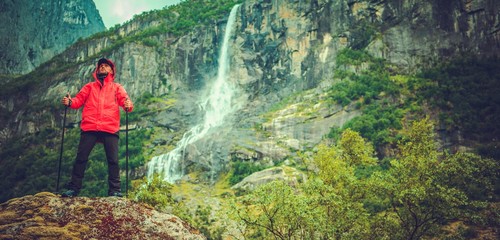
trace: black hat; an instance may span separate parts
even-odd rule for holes
[[[105,63],[111,66],[112,66],[112,63],[108,60],[106,58],[102,58],[100,59],[99,60],[97,65],[98,67],[102,64]]]

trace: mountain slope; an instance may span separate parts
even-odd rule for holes
[[[26,74],[64,50],[80,38],[84,38],[101,31],[105,30],[101,17],[92,0],[35,1],[23,0],[5,0],[0,3],[0,52],[2,53],[0,57],[0,74]]]

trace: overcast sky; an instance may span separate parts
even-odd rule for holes
[[[105,26],[107,28],[113,27],[117,24],[121,24],[131,19],[134,15],[139,14],[145,11],[149,11],[155,9],[161,9],[166,6],[176,4],[182,1],[180,0],[94,0],[95,5],[99,11]]]

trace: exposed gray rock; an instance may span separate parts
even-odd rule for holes
[[[261,185],[274,181],[284,181],[291,185],[295,185],[305,182],[307,179],[306,175],[294,168],[285,166],[281,167],[268,168],[262,171],[256,172],[250,175],[245,178],[240,182],[230,188],[241,191],[251,191]]]
[[[57,0],[43,1],[21,0],[1,0],[0,5],[0,74],[22,74],[27,73],[46,61],[60,53],[80,38],[84,38],[105,29],[101,17],[92,0]]]
[[[84,197],[62,198],[46,191],[33,196],[29,195],[19,198],[12,199],[0,205],[0,238],[7,239],[137,239],[207,239],[197,230],[176,216],[170,214],[159,212],[146,205],[134,202],[124,198],[88,198]]]

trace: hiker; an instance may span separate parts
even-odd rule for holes
[[[133,105],[127,93],[121,84],[114,82],[115,74],[115,66],[113,62],[102,57],[97,63],[97,67],[93,74],[95,81],[88,83],[81,89],[77,95],[71,98],[69,93],[61,100],[62,104],[73,109],[77,109],[83,106],[80,140],[77,153],[73,167],[71,180],[66,186],[67,189],[62,193],[62,197],[74,197],[78,195],[81,188],[85,170],[89,155],[96,143],[102,143],[105,151],[108,165],[108,196],[122,197],[120,186],[119,166],[118,160],[120,117],[120,106],[130,113],[133,109]]]

